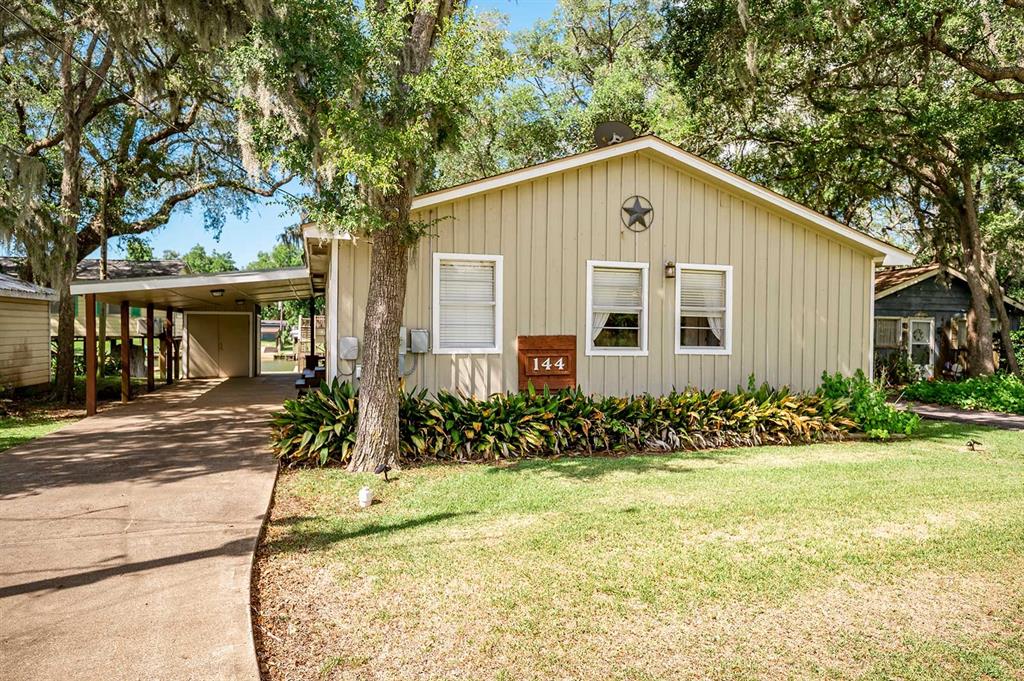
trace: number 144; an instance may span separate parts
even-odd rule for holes
[[[533,357],[533,371],[540,371],[541,369],[549,371],[553,369],[558,370],[565,370],[565,357],[560,357],[553,362],[551,357],[546,357],[542,359],[539,357]]]

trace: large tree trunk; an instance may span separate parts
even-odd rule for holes
[[[385,194],[368,187],[371,205],[384,220],[387,227],[371,234],[373,240],[366,317],[364,327],[364,346],[356,447],[348,467],[350,471],[371,471],[381,464],[396,465],[399,451],[399,424],[398,419],[400,383],[398,369],[399,330],[401,323],[407,284],[409,247],[413,242],[410,221],[413,189],[418,183],[425,159],[413,157],[398,160],[396,169],[399,189]],[[452,15],[457,0],[433,0],[406,6],[416,8],[406,18],[408,31],[397,57],[393,110],[381,120],[385,127],[400,127],[407,122],[403,102],[412,91],[411,83],[406,80],[422,73],[428,68],[439,27]],[[385,15],[392,10],[387,1],[375,4],[375,11]]]
[[[1011,373],[1021,376],[1021,370],[1015,354],[1011,336],[1010,321],[1006,309],[1001,285],[996,276],[994,262],[990,261],[990,268],[987,277],[991,294],[992,308],[999,323],[999,332],[1002,348],[1007,360],[1007,368]]]
[[[963,256],[963,269],[971,294],[971,306],[967,315],[968,374],[972,376],[992,375],[996,369],[993,354],[991,315],[989,300],[990,289],[988,279],[989,265],[987,261],[978,220],[977,207],[972,175],[969,169],[964,169],[961,174],[964,196],[956,217]]]
[[[407,285],[408,263],[408,246],[403,238],[401,225],[395,224],[373,235],[369,288],[363,337],[364,341],[362,372],[359,391],[359,413],[356,446],[348,467],[350,471],[372,471],[380,464],[396,466],[399,442],[398,401],[400,383],[397,363],[400,329]]]
[[[75,33],[69,29],[65,34],[61,73],[64,139],[62,147],[61,215],[59,228],[53,246],[52,278],[57,286],[60,298],[58,328],[58,343],[56,369],[55,397],[63,403],[69,403],[73,397],[74,377],[74,308],[70,292],[70,283],[73,278],[77,260],[77,231],[80,203],[80,153],[82,130],[78,109],[78,86],[73,79],[71,54],[75,47],[74,42]]]

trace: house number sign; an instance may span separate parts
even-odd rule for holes
[[[518,336],[517,343],[519,378],[519,389],[524,391],[531,382],[535,389],[541,389],[545,386],[553,390],[576,386],[576,337],[572,335],[561,335],[557,336]]]
[[[567,373],[569,362],[568,357],[564,355],[557,355],[553,356],[549,354],[547,355],[533,355],[527,369],[527,375],[548,375],[558,373]]]

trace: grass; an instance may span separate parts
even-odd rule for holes
[[[890,443],[846,443],[649,456],[536,460],[505,466],[432,466],[403,471],[390,483],[333,469],[290,471],[282,475],[258,564],[256,618],[261,661],[269,678],[407,679],[942,678],[1018,679],[1024,664],[1024,447],[1020,434],[934,423],[924,426],[925,437]],[[356,508],[357,491],[368,483],[382,502],[364,511]],[[981,452],[966,449],[971,437],[984,443]]]
[[[266,355],[276,352],[276,342],[263,340],[261,344],[260,364],[262,373],[298,373],[298,364],[296,360],[272,359]],[[293,344],[289,338],[282,348],[282,352],[291,352]]]
[[[22,417],[0,417],[0,452],[42,436],[74,421],[74,419],[61,418],[44,415],[35,415]]]
[[[20,389],[13,399],[0,399],[0,452],[42,436],[84,417],[85,389],[85,376],[75,376],[72,403],[64,407],[51,400],[52,385],[43,385]],[[120,400],[120,376],[102,376],[97,381],[98,399],[100,403]],[[132,378],[133,395],[137,396],[146,393],[146,379]],[[157,380],[157,388],[162,387],[162,380]]]

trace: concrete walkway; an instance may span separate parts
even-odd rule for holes
[[[925,418],[936,420],[952,421],[969,425],[985,426],[1009,430],[1024,430],[1024,416],[996,412],[973,410],[964,410],[948,405],[929,404],[913,402],[909,402],[907,408]]]
[[[259,679],[251,635],[249,593],[252,554],[273,487],[277,467],[268,450],[266,416],[292,393],[293,376],[184,382],[68,426],[52,434],[0,454],[0,677],[10,679]]]

